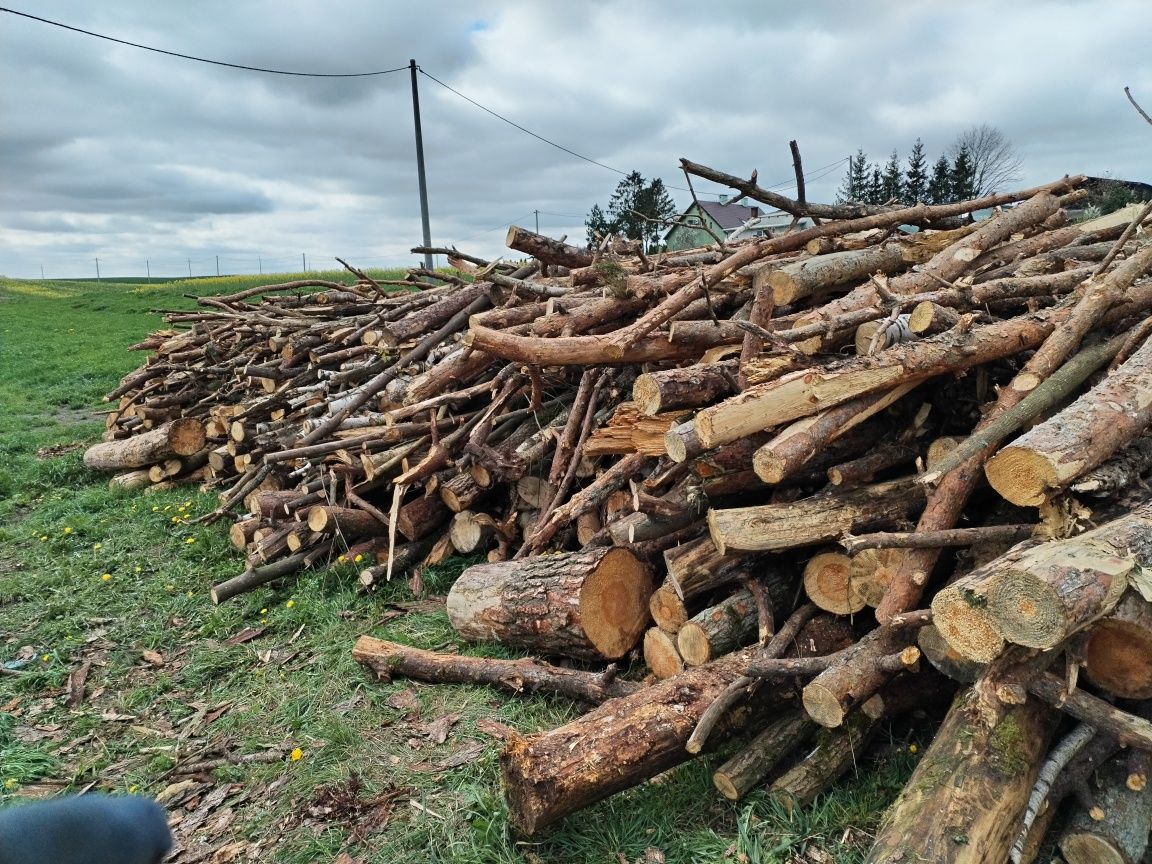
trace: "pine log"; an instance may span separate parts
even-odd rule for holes
[[[182,418],[159,427],[125,439],[95,444],[86,450],[83,458],[85,466],[94,470],[114,472],[125,469],[146,467],[174,456],[189,456],[203,449],[206,438],[203,422],[192,418]]]
[[[633,386],[632,397],[640,412],[650,416],[674,410],[711,404],[735,392],[735,377],[738,371],[736,361],[729,360],[716,363],[703,363],[670,369],[644,373],[638,376]]]
[[[759,617],[755,600],[750,590],[741,589],[725,600],[698,613],[685,623],[675,635],[676,646],[685,666],[699,666],[757,640]]]
[[[1152,825],[1152,790],[1133,791],[1126,787],[1126,760],[1118,755],[1102,765],[1097,773],[1098,785],[1093,802],[1102,814],[1102,818],[1096,818],[1082,807],[1075,809],[1059,840],[1059,846],[1068,864],[1139,864],[1148,846],[1150,829]]]
[[[530,255],[547,264],[567,267],[571,269],[586,267],[593,263],[593,250],[576,247],[558,240],[513,225],[510,226],[505,239],[505,245],[512,249]]]
[[[485,514],[478,514],[468,510],[463,510],[454,515],[449,527],[449,537],[455,550],[462,554],[469,554],[478,550],[485,546],[495,530],[495,522]]]
[[[877,474],[897,466],[908,464],[914,461],[917,454],[915,448],[900,441],[882,443],[863,455],[827,469],[827,476],[830,483],[836,486],[855,486],[873,482]]]
[[[1099,466],[1087,472],[1070,486],[1073,491],[1100,497],[1107,496],[1133,484],[1152,469],[1152,435],[1145,434],[1115,454]]]
[[[665,551],[664,558],[667,577],[651,596],[649,605],[652,616],[658,625],[670,632],[676,633],[703,604],[696,601],[708,592],[744,577],[764,572],[771,596],[779,598],[786,594],[793,581],[791,575],[782,567],[769,569],[763,557],[740,554],[722,555],[707,536],[697,540],[679,545]]]
[[[379,680],[388,681],[395,675],[433,683],[483,684],[519,694],[538,692],[554,693],[592,704],[630,695],[641,689],[642,685],[618,679],[609,674],[588,672],[550,665],[534,659],[501,660],[432,652],[367,636],[360,636],[352,650],[353,659],[373,670]]]
[[[676,636],[658,627],[651,627],[646,631],[643,641],[643,654],[645,663],[655,678],[663,680],[684,671],[685,664],[678,649]]]
[[[996,323],[975,327],[964,333],[948,332],[916,342],[894,347],[874,357],[856,357],[820,370],[799,370],[767,383],[749,387],[742,393],[698,412],[694,421],[695,433],[704,449],[710,449],[746,435],[817,413],[855,398],[905,384],[915,384],[937,375],[964,370],[1038,346],[1063,317],[1054,312],[1046,310]]]
[[[650,415],[642,413],[634,402],[623,402],[618,405],[606,424],[593,431],[582,449],[582,454],[589,458],[603,455],[637,453],[653,456],[665,456],[665,434],[685,416],[682,411]]]
[[[1152,423],[1152,342],[1151,338],[1123,364],[1086,394],[1048,420],[1034,427],[986,463],[985,472],[992,487],[1013,504],[1037,506],[1054,491],[1064,488],[1138,438]]]
[[[469,473],[461,473],[451,478],[440,486],[438,490],[441,499],[453,513],[459,513],[465,510],[470,510],[487,491],[479,486]]]
[[[451,512],[438,495],[423,495],[399,507],[396,520],[396,530],[410,541],[415,541],[427,536],[445,524],[451,517]]]
[[[718,327],[708,339],[674,342],[663,336],[646,337],[618,356],[609,354],[610,334],[604,335],[561,337],[520,336],[476,325],[471,327],[465,337],[465,344],[491,355],[521,363],[545,366],[616,364],[631,364],[672,360],[695,360],[709,348],[728,343],[729,337]]]
[[[1115,696],[1128,699],[1152,699],[1152,605],[1134,589],[1129,588],[1109,616],[1094,624],[1088,631],[1082,648],[1083,668],[1088,679],[1099,688]]]
[[[809,727],[815,732],[815,739],[810,748],[801,759],[773,782],[769,788],[771,797],[781,803],[786,811],[791,814],[834,786],[837,780],[860,761],[860,756],[880,728],[879,719],[861,708],[854,712],[843,725],[835,729],[821,728],[809,723]]]
[[[1145,504],[1127,515],[1072,538],[1035,545],[1025,542],[941,590],[933,601],[934,621],[950,644],[963,655],[985,663],[989,652],[972,638],[981,631],[991,631],[1007,641],[1039,649],[1050,649],[1112,610],[1123,595],[1131,574],[1152,564],[1152,504]]]
[[[919,649],[908,644],[915,636],[910,632],[886,627],[878,627],[861,638],[855,645],[845,650],[830,667],[818,675],[803,689],[803,703],[808,716],[819,725],[832,728],[842,725],[850,711],[867,700],[891,678],[895,670],[913,668],[919,660]]]
[[[149,469],[126,469],[117,473],[109,479],[108,485],[109,489],[127,491],[144,488],[153,482],[150,477]]]
[[[413,312],[398,320],[384,323],[378,331],[381,345],[394,348],[434,331],[479,298],[483,297],[491,288],[490,284],[483,282],[477,282],[450,294],[440,300]]]
[[[867,858],[868,864],[895,864],[899,862],[922,861],[937,864],[982,864],[1006,861],[1057,715],[1046,706],[1032,699],[1023,705],[987,705],[972,687],[958,697],[896,803],[886,814]]]
[[[790,503],[708,511],[708,526],[714,544],[722,554],[728,550],[755,551],[771,551],[818,544],[835,540],[845,533],[856,533],[903,519],[923,505],[924,492],[907,478],[849,490],[817,495]]]
[[[448,594],[447,609],[452,625],[459,635],[470,641],[496,641],[512,647],[586,659],[618,659],[638,642],[648,623],[648,601],[653,589],[652,577],[645,563],[624,547],[603,547],[576,553],[563,553],[469,567],[457,580]]]
[[[515,831],[528,837],[574,812],[643,781],[693,757],[684,747],[701,715],[747,664],[753,648],[700,667],[694,667],[630,696],[614,700],[554,730],[512,739],[501,755],[501,770],[510,821]],[[710,739],[717,742],[742,727],[749,717],[748,712],[732,712]],[[757,708],[763,712],[780,703],[786,694],[768,691]]]
[[[775,720],[740,750],[737,754],[722,765],[713,774],[713,783],[725,798],[734,801],[739,800],[756,786],[782,761],[814,734],[817,728],[801,710],[791,709]]]
[[[362,509],[321,505],[316,505],[308,511],[306,523],[311,531],[319,533],[337,534],[347,542],[368,536],[385,534],[388,526],[383,524],[372,514]]]
[[[888,407],[912,390],[916,384],[904,384],[887,391],[850,400],[813,416],[805,417],[793,422],[755,452],[752,465],[758,476],[766,483],[778,483],[797,472],[807,461],[849,430]]]
[[[752,285],[754,292],[767,285],[772,291],[776,305],[787,305],[845,283],[865,280],[874,273],[894,274],[926,258],[915,253],[916,246],[893,242],[881,245],[821,255],[782,265],[764,265],[754,273]]]

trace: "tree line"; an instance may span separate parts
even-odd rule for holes
[[[1007,184],[1020,179],[1021,163],[1012,145],[999,129],[983,124],[963,132],[930,167],[922,140],[917,138],[905,162],[901,162],[898,151],[894,149],[885,164],[871,163],[862,148],[849,159],[848,169],[837,194],[837,201],[873,204],[943,204],[984,196],[1003,189]]]

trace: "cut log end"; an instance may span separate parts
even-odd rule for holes
[[[1147,629],[1125,621],[1105,620],[1094,628],[1085,647],[1085,674],[1095,685],[1116,696],[1131,699],[1152,699],[1152,634]]]
[[[1011,503],[1021,506],[1040,506],[1050,492],[1060,486],[1056,469],[1040,454],[1028,449],[1009,446],[1000,450],[985,466],[986,477],[994,490]]]
[[[978,663],[989,663],[1001,653],[1005,646],[1004,638],[970,604],[958,591],[946,589],[938,593],[932,604],[933,618],[937,630],[950,647],[963,657]]]
[[[659,413],[661,409],[661,395],[659,387],[650,374],[646,373],[638,376],[633,386],[633,400],[641,414],[651,416]]]
[[[1070,862],[1092,862],[1092,864],[1132,864],[1112,842],[1107,839],[1093,834],[1078,832],[1067,836],[1060,842],[1060,849],[1066,859]]]
[[[653,590],[651,574],[643,562],[626,549],[616,548],[609,551],[583,585],[580,594],[580,605],[584,631],[592,643],[607,659],[619,659],[636,644],[648,623],[648,600]]]
[[[819,681],[811,683],[804,688],[802,698],[804,708],[810,719],[822,726],[829,728],[837,728],[844,723],[846,712],[841,702],[837,691],[823,686]]]
[[[657,678],[662,679],[668,678],[684,670],[684,662],[677,649],[676,639],[665,631],[656,626],[648,629],[644,636],[643,645],[644,659],[649,669]]]
[[[852,614],[860,611],[866,604],[864,596],[856,590],[852,582],[852,560],[844,554],[833,552],[827,552],[814,555],[805,567],[803,575],[804,588],[810,600],[823,610],[842,615]]]

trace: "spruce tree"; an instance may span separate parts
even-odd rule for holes
[[[911,150],[908,158],[901,198],[904,203],[912,205],[925,200],[928,193],[928,174],[923,144],[921,139],[917,138]]]
[[[899,203],[902,197],[903,177],[897,150],[893,150],[889,159],[885,166],[882,177],[881,203]]]
[[[946,157],[941,155],[934,165],[926,190],[927,203],[934,204],[947,203],[952,200],[951,195],[951,167]]]
[[[837,193],[837,203],[843,203],[854,202],[859,203],[863,202],[867,193],[867,157],[863,150],[859,149],[855,156],[850,156],[847,172]]]
[[[962,143],[957,149],[949,173],[949,183],[952,200],[961,201],[973,197],[975,185],[975,168],[972,162],[969,150],[966,144]]]
[[[872,164],[869,170],[864,199],[864,203],[875,204],[882,204],[884,201],[884,188],[883,177],[880,167],[876,164]]]

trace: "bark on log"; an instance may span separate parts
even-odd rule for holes
[[[814,727],[815,739],[809,751],[794,765],[771,784],[769,788],[772,797],[780,802],[788,813],[811,802],[820,794],[830,789],[841,776],[859,762],[860,756],[880,727],[879,720],[862,709],[854,712],[842,726],[834,729]]]
[[[1005,498],[1015,504],[1037,506],[1056,490],[1062,489],[1136,439],[1152,424],[1152,342],[1151,338],[1120,367],[1070,406],[1031,430],[1003,449],[986,464],[985,472],[991,485]]]
[[[483,684],[518,694],[540,692],[553,693],[591,704],[599,704],[608,700],[631,695],[644,686],[603,673],[595,673],[555,666],[531,659],[503,660],[438,653],[362,635],[355,644],[352,654],[354,660],[372,669],[380,680],[387,681],[397,675],[431,683]]]
[[[739,800],[756,786],[782,761],[814,734],[817,728],[802,711],[793,709],[786,712],[756,736],[735,755],[716,770],[713,775],[713,782],[718,791],[726,798],[733,801]]]
[[[1152,790],[1132,791],[1126,787],[1126,760],[1120,755],[1106,762],[1097,773],[1098,789],[1094,797],[1094,804],[1103,814],[1103,819],[1096,819],[1081,807],[1076,809],[1061,836],[1058,846],[1069,864],[1139,864],[1149,843],[1149,831],[1152,824]]]
[[[700,716],[737,675],[752,655],[752,648],[704,666],[692,668],[630,696],[614,700],[556,729],[511,740],[501,756],[501,770],[510,821],[516,832],[530,836],[574,812],[693,758],[684,747]],[[734,712],[712,735],[717,742],[746,723],[747,712]],[[764,710],[782,700],[782,695],[769,691],[759,709]]]
[[[447,609],[452,625],[462,637],[471,641],[498,641],[506,645],[549,654],[591,659],[618,659],[636,645],[648,622],[648,601],[654,587],[647,565],[628,550],[618,547],[604,547],[576,553],[564,553],[470,567],[457,579],[448,595]]]
[[[985,663],[989,658],[978,637],[980,630],[991,631],[1007,641],[1039,649],[1050,649],[1115,608],[1136,569],[1152,565],[1152,505],[1145,504],[1127,515],[1073,538],[1036,545],[1025,542],[939,591],[933,602],[934,621],[950,644],[963,655]]]
[[[572,269],[590,266],[593,261],[593,254],[591,250],[579,248],[555,239],[512,225],[507,232],[505,243],[508,247],[532,256],[546,264],[567,267]]]
[[[916,247],[895,242],[859,249],[821,255],[782,265],[766,265],[757,270],[753,278],[753,289],[757,291],[764,285],[771,287],[776,305],[784,306],[844,283],[865,280],[874,273],[894,274],[921,260],[927,260],[926,256],[917,256],[913,251]]]
[[[900,667],[909,669],[915,666],[920,656],[918,648],[908,645],[915,635],[905,630],[896,630],[886,627],[878,627],[863,637],[826,670],[813,679],[803,690],[803,702],[806,712],[813,721],[828,728],[841,726],[850,711],[864,702],[885,684],[893,674],[892,664],[884,662],[887,658],[898,657]]]
[[[970,689],[958,697],[897,802],[887,813],[866,860],[870,864],[923,861],[935,864],[979,864],[1006,861],[1054,723],[1055,712],[1033,700],[1023,705],[989,707]]]
[[[709,404],[726,397],[736,391],[735,381],[738,370],[736,361],[729,360],[716,363],[698,364],[677,368],[644,373],[638,376],[633,386],[633,400],[642,414],[653,415],[684,408],[692,408]]]
[[[790,503],[708,511],[708,525],[713,542],[722,555],[726,550],[771,551],[817,544],[835,540],[845,533],[856,533],[903,519],[923,505],[923,492],[906,478],[849,490],[817,495]]]
[[[758,632],[759,618],[756,603],[751,591],[742,589],[723,601],[700,612],[684,624],[675,635],[676,646],[685,666],[700,666],[716,658],[756,641]]]
[[[83,459],[85,466],[94,470],[112,472],[148,466],[175,456],[189,456],[203,449],[205,441],[204,425],[201,421],[191,418],[183,418],[129,438],[95,444],[85,451]]]

